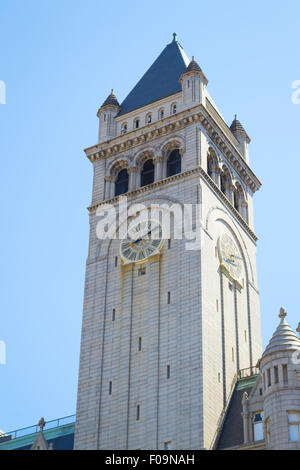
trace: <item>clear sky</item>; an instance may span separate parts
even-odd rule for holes
[[[6,104],[0,106],[1,204],[1,308],[0,339],[7,345],[7,365],[0,365],[0,428],[7,431],[36,423],[42,415],[47,420],[75,413],[85,266],[88,244],[88,214],[86,208],[90,203],[92,183],[92,168],[82,149],[97,143],[97,110],[113,87],[120,102],[172,38],[173,31],[189,57],[194,55],[209,80],[209,91],[229,125],[236,113],[252,139],[250,147],[251,166],[263,183],[263,187],[255,196],[255,218],[258,241],[258,269],[264,346],[277,326],[280,305],[286,306],[289,323],[295,328],[300,320],[299,303],[299,136],[300,106],[292,103],[292,82],[299,79],[300,1],[219,1],[210,2],[171,0],[144,2],[134,0],[109,2],[98,0],[0,0],[0,79],[7,84]]]

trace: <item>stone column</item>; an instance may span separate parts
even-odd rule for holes
[[[243,409],[242,415],[243,421],[244,438],[244,442],[245,444],[250,442],[249,425],[249,416],[250,418],[249,411],[249,405],[248,394],[245,392],[243,395],[242,403]]]
[[[110,198],[113,198],[115,195],[115,184],[117,177],[111,177],[110,182]]]
[[[128,169],[129,179],[128,191],[132,191],[136,189],[137,189],[137,176],[138,168],[136,167],[131,167]]]
[[[113,184],[113,177],[109,176],[107,176],[103,179],[105,179],[105,200],[110,199],[111,197],[111,187]]]
[[[155,171],[154,181],[158,181],[162,179],[163,179],[162,173],[163,171],[163,161],[164,161],[163,157],[157,157],[154,159]]]
[[[231,183],[227,183],[226,186],[226,196],[232,205],[234,205],[234,187]]]
[[[241,201],[239,205],[240,211],[240,213],[245,221],[248,223],[248,205],[246,201]]]
[[[220,174],[221,172],[219,168],[218,167],[214,167],[212,173],[212,178],[215,183],[218,187],[219,189],[221,185],[220,184]]]

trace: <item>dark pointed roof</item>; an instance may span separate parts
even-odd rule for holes
[[[101,108],[107,106],[115,106],[120,107],[119,103],[117,99],[112,90],[110,94],[104,102],[101,107]]]
[[[124,100],[121,104],[121,110],[120,115],[124,114],[181,91],[179,80],[189,63],[189,60],[180,45],[176,39],[175,33],[173,41],[167,45],[159,56]]]
[[[199,65],[194,59],[194,57],[193,57],[186,70],[185,73],[192,72],[199,72],[203,73]]]
[[[233,133],[235,132],[239,132],[247,134],[246,133],[246,132],[239,120],[237,120],[237,115],[235,115],[235,117],[230,127],[230,129]]]
[[[197,73],[201,75],[202,76],[204,80],[206,85],[208,84],[208,81],[206,77],[200,67],[198,63],[195,60],[193,55],[192,59],[184,72],[180,78],[180,83],[182,83],[183,76],[186,74],[193,74]]]

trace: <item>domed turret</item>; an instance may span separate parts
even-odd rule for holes
[[[184,72],[181,76],[180,81],[182,87],[183,93],[183,104],[185,107],[194,106],[198,104],[202,104],[205,105],[205,89],[208,83],[208,81],[203,72],[198,64],[195,60],[193,55],[192,59]]]
[[[112,89],[110,94],[99,109],[97,115],[99,118],[99,133],[98,142],[100,143],[110,139],[116,136],[117,128],[115,118],[118,114],[121,108],[117,99]]]
[[[285,449],[300,449],[300,395],[299,391],[300,387],[300,340],[286,321],[287,314],[281,307],[279,316],[281,321],[265,350],[259,363],[263,384],[264,418],[268,430],[267,441],[267,448],[276,450]]]
[[[242,155],[248,164],[249,163],[248,146],[251,140],[240,122],[237,118],[236,114],[235,117],[230,127],[230,129],[235,138],[238,140],[239,144],[239,150]]]

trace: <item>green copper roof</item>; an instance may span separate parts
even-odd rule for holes
[[[75,415],[64,417],[59,419],[47,422],[44,431],[44,437],[48,443],[53,442],[54,444],[54,449],[62,449],[71,450],[73,447],[73,440],[75,425]],[[20,429],[4,434],[0,438],[0,450],[10,450],[30,448],[37,436],[38,430],[38,426],[34,425],[29,427]]]
[[[121,104],[121,111],[118,115],[122,115],[176,93],[181,90],[181,86],[179,82],[180,77],[185,71],[190,62],[182,48],[176,39],[175,34],[173,41],[168,44],[159,56],[124,100]]]

